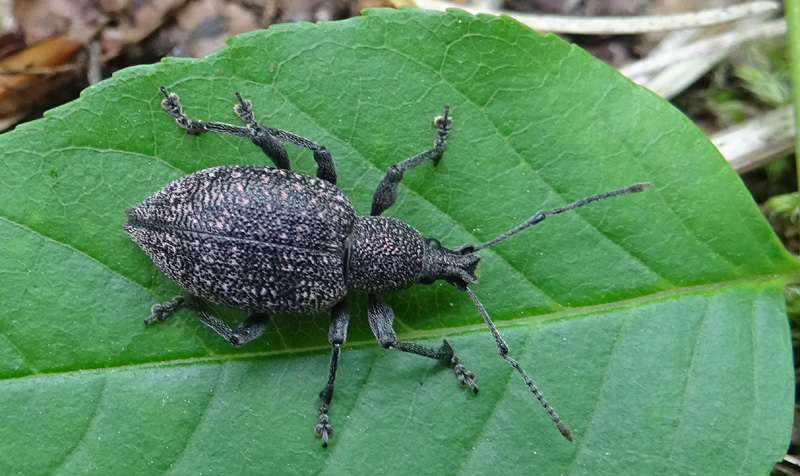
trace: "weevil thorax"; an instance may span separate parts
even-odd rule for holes
[[[475,270],[481,257],[471,253],[464,254],[442,247],[438,240],[426,238],[410,225],[391,217],[371,216],[358,217],[351,236],[347,261],[346,280],[348,288],[361,290],[372,293],[384,293],[407,288],[416,283],[429,284],[439,279],[443,279],[462,289],[469,283],[477,281]]]

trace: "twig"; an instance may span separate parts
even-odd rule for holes
[[[469,5],[462,5],[440,0],[415,0],[421,9],[444,10],[448,8],[460,8],[474,14],[478,13],[507,14],[536,30],[546,32],[585,34],[635,34],[648,32],[667,31],[701,27],[725,23],[751,16],[780,11],[781,7],[780,2],[763,0],[749,2],[726,7],[667,15],[617,17],[576,17],[556,15],[545,15],[506,11],[497,9],[480,10]]]
[[[793,151],[795,143],[794,112],[792,106],[785,106],[753,119],[713,134],[710,138],[726,159],[737,172],[742,173],[760,167],[774,158],[785,156]]]
[[[88,85],[92,85],[98,82],[102,79],[102,52],[100,42],[96,40],[90,42],[88,47],[89,55],[87,70]]]
[[[787,24],[785,18],[771,21],[752,26],[747,26],[739,30],[727,32],[719,35],[694,42],[680,48],[647,57],[643,59],[620,68],[621,73],[636,81],[637,77],[652,73],[672,64],[702,55],[730,49],[743,43],[754,39],[784,36],[787,31]]]

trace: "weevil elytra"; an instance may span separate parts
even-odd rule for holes
[[[315,430],[327,447],[332,428],[329,414],[341,347],[345,342],[350,316],[345,297],[350,290],[368,293],[368,323],[381,346],[443,361],[452,368],[460,384],[478,392],[474,374],[465,367],[446,341],[438,348],[398,340],[393,327],[394,313],[381,296],[417,284],[444,280],[469,295],[493,335],[501,356],[516,369],[566,439],[572,441],[571,433],[520,366],[508,353],[509,349],[470,285],[478,280],[474,272],[481,258],[475,253],[504,240],[545,219],[601,199],[644,191],[649,184],[643,183],[589,197],[560,208],[536,212],[529,220],[485,243],[449,249],[398,219],[380,216],[395,202],[403,173],[429,160],[436,164],[441,159],[452,122],[447,105],[435,120],[436,136],[432,148],[390,167],[376,188],[370,216],[357,216],[349,198],[336,187],[336,168],[327,148],[290,132],[258,124],[251,103],[236,93],[238,103],[234,109],[247,127],[192,119],[183,112],[178,96],[162,88],[163,106],[190,135],[215,132],[251,139],[270,158],[276,167],[246,166],[220,166],[198,171],[175,181],[127,211],[126,231],[166,275],[188,291],[188,295],[154,306],[146,322],[163,321],[176,310],[185,308],[234,346],[241,346],[262,335],[270,315],[277,313],[310,313],[331,308],[331,323],[328,336],[332,349],[328,380],[320,394],[319,417]],[[283,140],[312,151],[317,165],[316,178],[292,171]],[[236,329],[204,310],[200,298],[251,313]]]

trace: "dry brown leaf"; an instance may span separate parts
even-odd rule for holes
[[[23,114],[32,103],[59,84],[58,79],[59,73],[75,71],[74,67],[69,66],[62,68],[67,60],[83,47],[83,43],[64,37],[56,37],[22,50],[0,60],[0,116],[9,116]]]

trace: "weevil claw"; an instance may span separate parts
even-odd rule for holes
[[[330,419],[327,413],[327,408],[322,408],[321,406],[320,411],[319,421],[315,428],[315,433],[322,438],[322,446],[327,448],[330,435],[333,433],[333,429],[330,423]]]
[[[457,356],[453,355],[451,362],[454,372],[459,383],[462,387],[469,386],[474,394],[477,394],[479,390],[475,382],[476,375],[467,369],[460,361]]]

